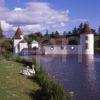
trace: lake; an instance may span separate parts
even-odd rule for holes
[[[96,54],[98,55],[95,55],[94,57],[90,55],[91,56],[86,56],[70,55],[65,56],[63,55],[64,56],[58,55],[60,56],[55,55],[51,56],[38,56],[35,58],[43,64],[43,67],[47,72],[58,80],[59,80],[59,81],[64,87],[66,92],[67,88],[68,89],[75,92],[76,96],[76,100],[100,100],[100,59],[99,61],[100,55]]]

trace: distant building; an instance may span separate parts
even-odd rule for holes
[[[91,30],[91,29],[88,24],[85,24],[82,32],[78,38],[76,37],[70,38],[70,40],[68,36],[68,38],[52,38],[48,41],[45,41],[42,43],[41,44],[34,40],[31,42],[30,47],[26,41],[25,42],[24,36],[21,31],[20,28],[18,28],[15,34],[14,39],[14,51],[17,55],[18,54],[24,51],[26,53],[30,52],[32,55],[32,52],[36,51],[37,48],[40,48],[37,50],[41,50],[43,53],[48,54],[89,54],[93,55],[94,53],[94,35]],[[75,38],[76,40],[76,41],[74,40]]]
[[[85,24],[83,31],[80,35],[80,45],[82,48],[82,54],[94,54],[94,34],[92,32],[90,27],[88,26],[90,25]]]
[[[39,48],[39,43],[37,41],[33,40],[31,43],[31,48]]]
[[[14,36],[14,52],[17,54],[21,52],[24,48],[28,48],[28,44],[24,39],[24,37],[22,33],[20,28],[18,28]]]
[[[49,40],[51,41],[47,41],[49,42],[47,43],[48,42],[44,43],[43,48],[44,53],[49,54],[89,54],[93,55],[94,53],[94,35],[91,30],[91,29],[88,24],[85,24],[84,28],[82,33],[80,33],[79,44],[77,41],[78,41],[76,37],[72,39],[74,40],[69,42],[69,38],[64,38],[54,39],[56,38]],[[76,43],[75,41],[76,40]]]
[[[37,41],[33,40],[31,44],[31,48],[29,50],[29,46],[27,41],[25,41],[24,36],[22,33],[20,28],[18,28],[15,34],[13,39],[15,40],[13,40],[14,42],[13,46],[14,44],[14,52],[17,54],[24,52],[24,53],[28,52],[32,52],[32,48],[39,48],[39,45]]]

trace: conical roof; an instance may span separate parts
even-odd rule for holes
[[[18,30],[17,28],[14,38],[15,39],[23,39],[21,37],[22,33],[20,28],[18,26]]]
[[[84,26],[82,34],[92,34],[93,33],[91,29],[88,24],[84,24]]]

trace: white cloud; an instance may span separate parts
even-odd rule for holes
[[[69,11],[70,10],[61,11],[53,9],[48,3],[32,2],[28,3],[27,3],[25,8],[21,9],[23,8],[14,8],[14,10],[9,10],[8,8],[4,7],[0,8],[0,13],[3,13],[1,14],[0,15],[0,20],[3,20],[2,25],[3,23],[4,29],[4,30],[8,30],[12,28],[13,31],[17,25],[20,26],[21,26],[24,31],[42,31],[48,29],[52,30],[53,31],[52,29],[58,29],[59,27],[62,28],[69,20],[69,15],[68,17]],[[3,3],[4,0],[2,0]]]
[[[10,30],[10,33],[14,31],[16,30],[18,26],[21,26],[22,30],[26,33],[34,32],[39,31],[46,31],[47,29],[51,31],[54,31],[59,30],[60,32],[63,31],[67,30],[66,27],[66,26],[70,24],[74,24],[74,25],[78,23],[85,22],[88,20],[79,18],[70,19],[69,16],[70,11],[68,9],[66,10],[61,10],[63,11],[55,9],[48,3],[44,2],[30,2],[26,3],[26,7],[24,8],[16,7],[12,10],[11,10],[6,7],[5,6],[5,0],[0,0],[0,20],[4,31],[9,32]]]
[[[41,25],[40,24],[36,24],[34,25],[27,25],[21,26],[21,28],[23,31],[28,33],[29,31],[29,33],[32,32],[42,31],[43,29]]]
[[[12,30],[13,26],[14,25],[11,25],[5,21],[3,19],[1,22],[1,25],[4,31]]]
[[[20,8],[15,8],[14,11],[22,11],[24,9]]]

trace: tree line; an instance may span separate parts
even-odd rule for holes
[[[32,42],[32,40],[35,40],[39,42],[46,40],[49,40],[51,38],[67,38],[73,36],[78,36],[79,38],[80,34],[80,32],[81,34],[86,23],[81,23],[78,27],[74,27],[72,31],[67,31],[69,32],[65,31],[61,34],[59,31],[57,31],[49,33],[47,29],[46,32],[46,33],[37,32],[33,33],[30,34],[25,36],[25,37],[28,42]],[[98,31],[94,30],[96,29],[91,29],[92,32],[96,35],[100,35],[100,25],[98,28]]]

